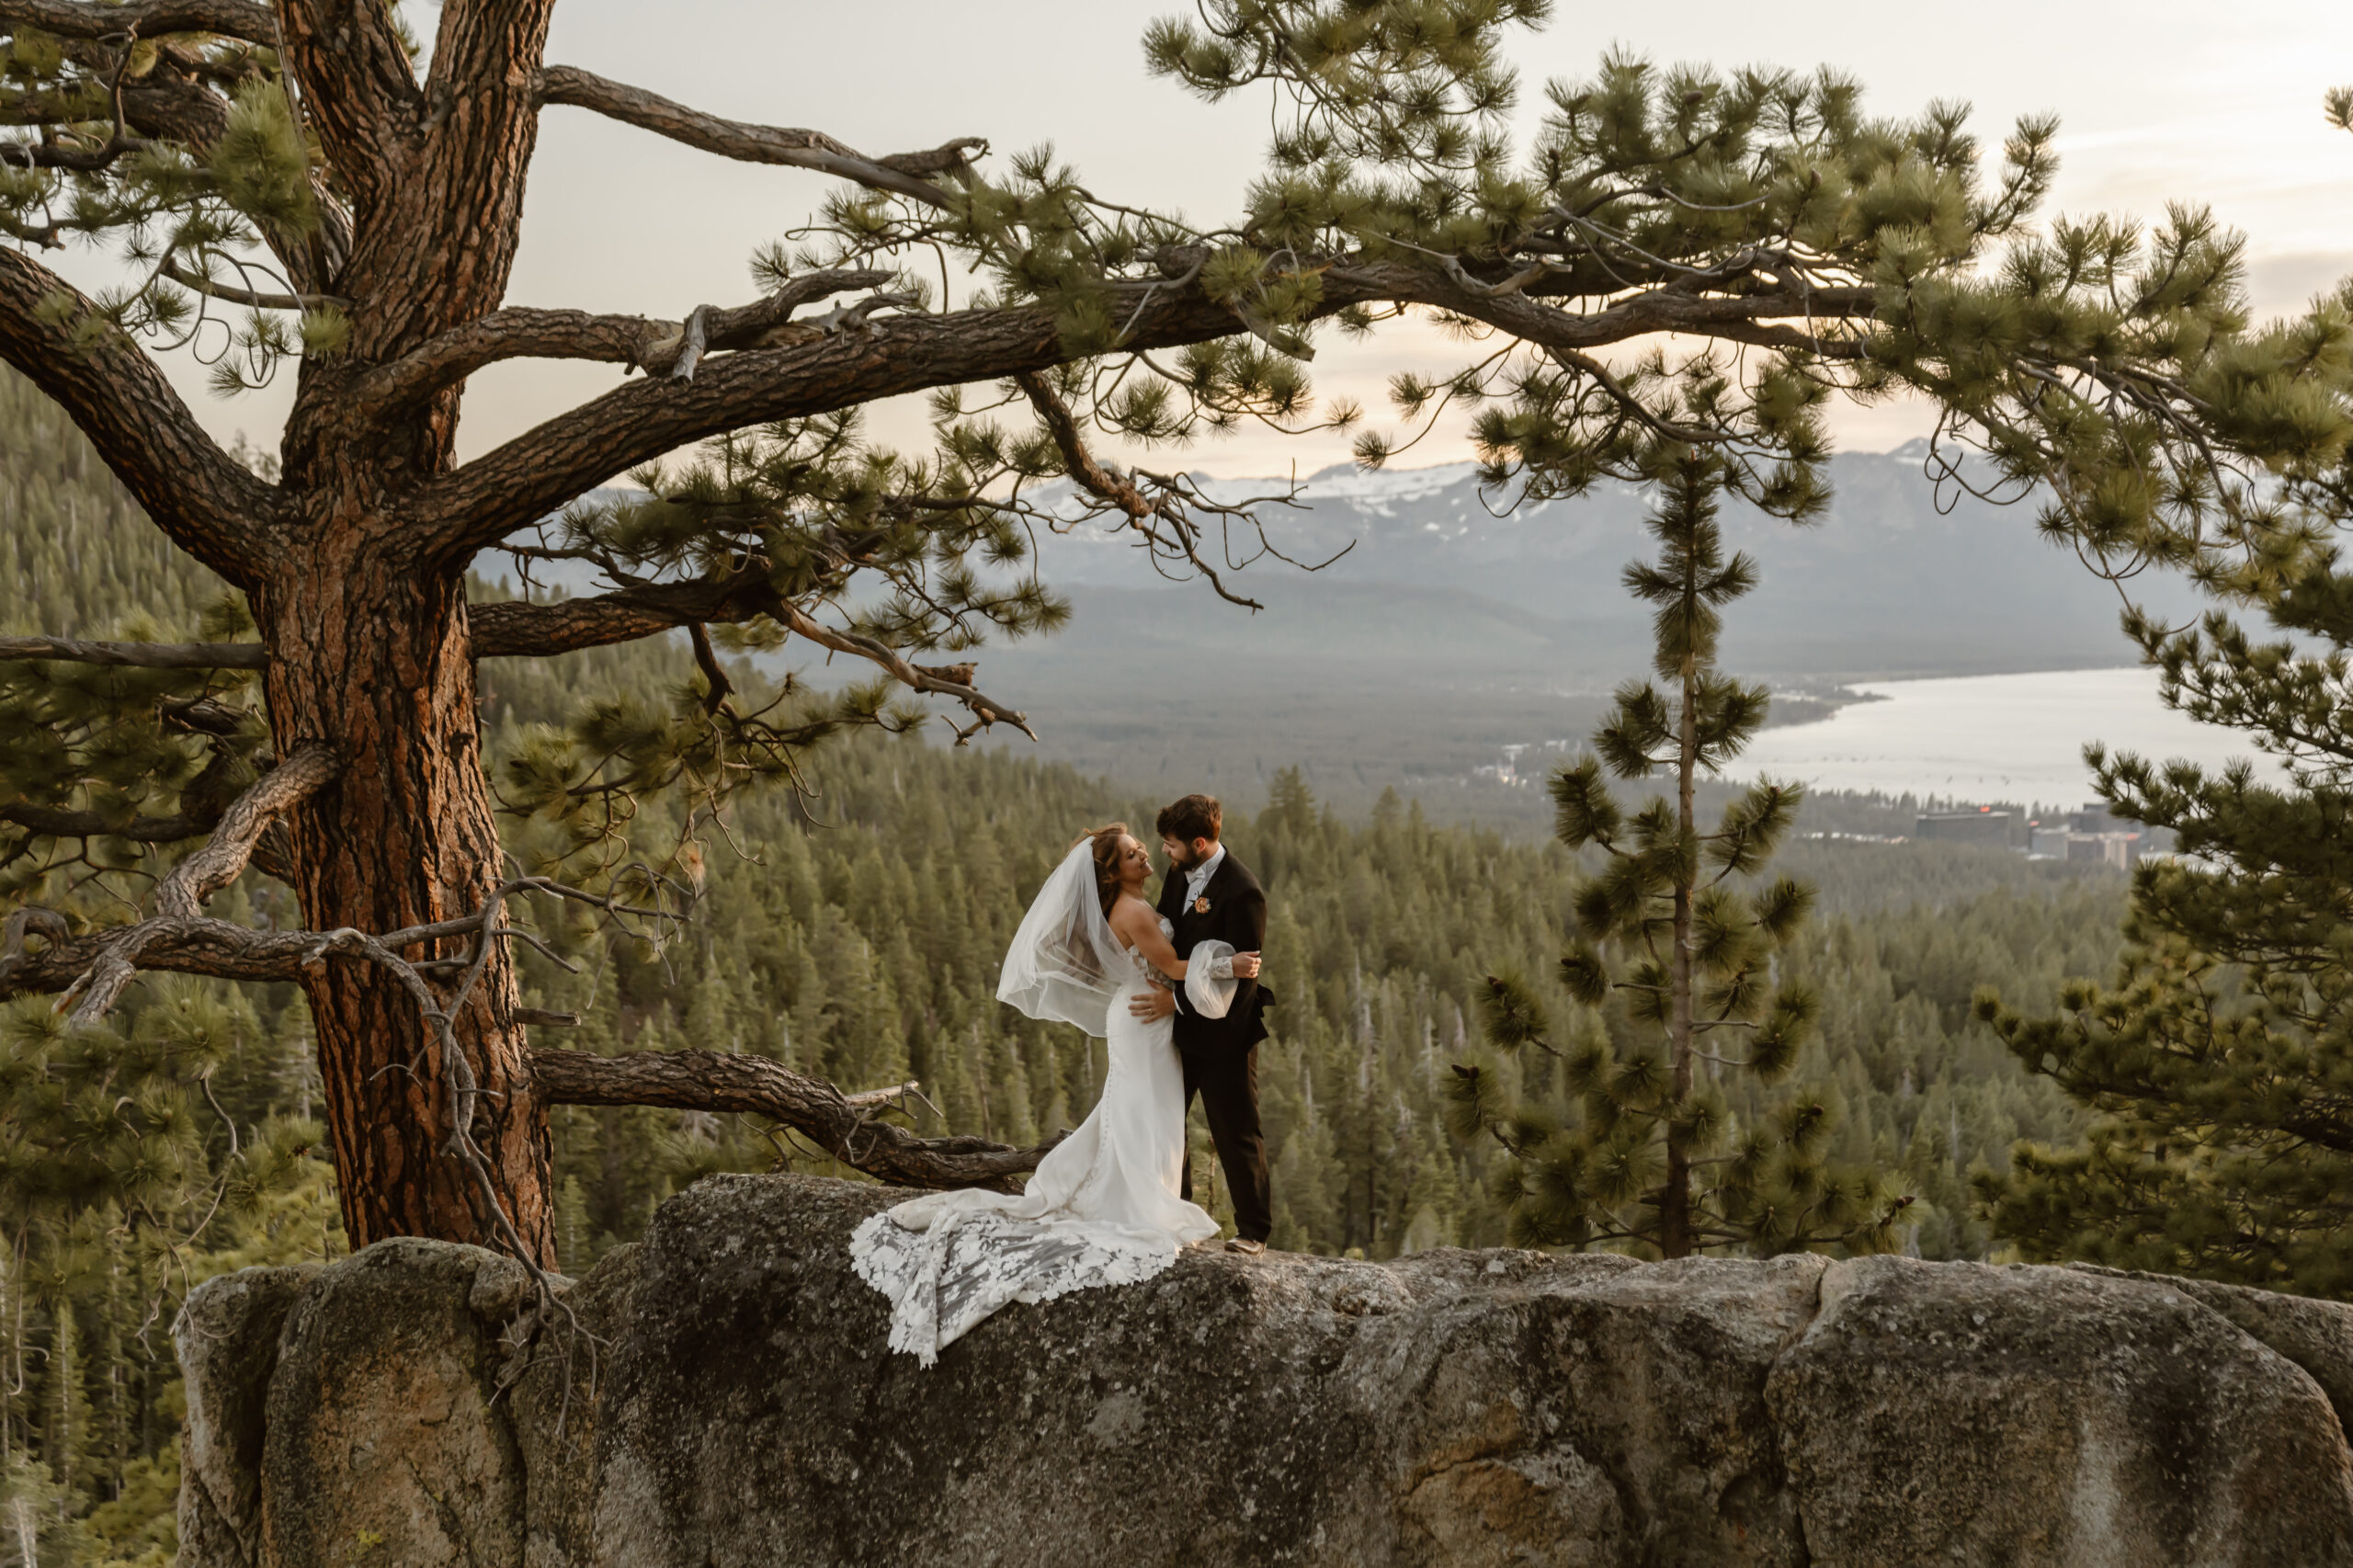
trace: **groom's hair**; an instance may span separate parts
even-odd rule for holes
[[[1188,844],[1197,839],[1219,840],[1222,829],[1222,806],[1216,798],[1204,794],[1190,794],[1162,809],[1156,817],[1155,829],[1164,837]]]

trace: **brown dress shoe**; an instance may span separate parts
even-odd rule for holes
[[[1266,1244],[1262,1241],[1237,1236],[1227,1240],[1224,1245],[1228,1252],[1255,1256],[1262,1254],[1267,1250]]]

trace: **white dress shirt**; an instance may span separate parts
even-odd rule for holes
[[[1209,882],[1225,858],[1225,849],[1221,844],[1210,857],[1188,871],[1185,903],[1187,908],[1191,908],[1201,897]]]

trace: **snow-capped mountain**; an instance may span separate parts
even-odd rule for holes
[[[1628,598],[1620,578],[1626,562],[1652,551],[1641,526],[1647,503],[1632,486],[1607,484],[1583,499],[1507,507],[1508,495],[1482,493],[1472,463],[1367,473],[1342,466],[1310,476],[1291,506],[1281,480],[1202,480],[1201,488],[1223,505],[1256,497],[1269,542],[1297,562],[1336,561],[1312,574],[1267,558],[1228,576],[1229,586],[1269,607],[1245,632],[1199,584],[1171,585],[1126,536],[1092,524],[1042,540],[1040,575],[1074,595],[1082,629],[1093,619],[1116,636],[1267,644],[1267,653],[1305,643],[1326,651],[1518,662],[1529,638],[1546,643],[1554,676],[1629,675],[1644,664],[1643,612]],[[1724,512],[1727,540],[1757,560],[1761,586],[1728,613],[1727,664],[1761,674],[1810,676],[1984,672],[2130,662],[2117,630],[2116,589],[2036,535],[2032,503],[2001,507],[1927,483],[1915,449],[1843,456],[1831,464],[1836,499],[1826,521],[1796,528],[1733,503]],[[2190,602],[2180,585],[2140,579],[2133,589],[2170,612]],[[1233,536],[1245,557],[1256,542],[1245,527]],[[1266,623],[1297,617],[1290,635]]]
[[[1251,504],[1278,558],[1264,554],[1249,523],[1211,524],[1214,559],[1244,562],[1224,574],[1229,589],[1267,607],[1259,616],[1221,602],[1200,581],[1173,581],[1129,535],[1099,520],[1040,537],[1039,574],[1074,601],[1076,623],[1047,643],[992,653],[1026,665],[1081,656],[1093,665],[1127,648],[1151,659],[1328,661],[1489,670],[1500,676],[1587,687],[1634,673],[1645,664],[1645,613],[1627,597],[1620,578],[1626,562],[1652,550],[1641,526],[1647,503],[1636,488],[1611,483],[1577,500],[1509,506],[1510,494],[1482,491],[1475,464],[1459,463],[1366,472],[1343,464],[1304,479],[1196,479],[1199,489],[1223,506]],[[1840,455],[1830,466],[1836,498],[1826,521],[1798,528],[1731,503],[1723,515],[1728,541],[1757,560],[1761,585],[1728,613],[1725,664],[1758,675],[1825,680],[1902,675],[1991,673],[2129,662],[2132,652],[2119,636],[2117,590],[2036,534],[2032,503],[2001,506],[1931,483],[1921,474],[1922,443],[1892,453]],[[2187,612],[2193,600],[2181,584],[2143,576],[2132,591],[2166,615]],[[555,562],[534,574],[575,592],[594,590],[587,576]]]

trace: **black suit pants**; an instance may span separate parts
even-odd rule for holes
[[[1188,1114],[1197,1095],[1200,1099],[1232,1198],[1237,1235],[1264,1243],[1271,1234],[1270,1183],[1260,1122],[1256,1091],[1257,1045],[1242,1047],[1222,1039],[1193,1048],[1179,1045]],[[1188,1139],[1183,1182],[1184,1196],[1189,1200],[1194,1193]]]

